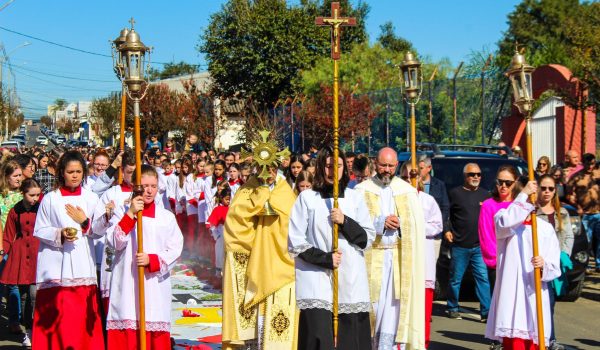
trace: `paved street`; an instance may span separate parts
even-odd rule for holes
[[[221,295],[198,278],[198,266],[190,262],[179,264],[173,272],[172,281],[173,288],[172,309],[172,336],[175,340],[175,349],[196,350],[220,349]],[[577,302],[558,302],[556,309],[556,331],[559,341],[573,350],[595,349],[600,348],[600,335],[598,331],[597,321],[600,310],[600,274],[594,274],[587,277],[582,297]],[[439,301],[434,304],[434,311],[430,350],[488,350],[489,341],[483,337],[485,325],[480,323],[477,311],[478,302],[461,302],[463,320],[451,320],[444,316],[445,304]],[[0,347],[4,350],[21,349],[16,337],[8,334],[6,324],[6,313],[0,319]],[[189,309],[198,316],[182,317],[182,311],[189,305]]]

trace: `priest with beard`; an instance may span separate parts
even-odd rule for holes
[[[366,257],[373,314],[371,316],[373,327],[373,349],[395,349],[398,343],[406,350],[416,350],[425,349],[424,319],[425,315],[425,279],[424,262],[425,224],[423,212],[415,189],[410,184],[395,176],[398,164],[397,154],[393,149],[386,147],[379,151],[376,162],[376,176],[357,185],[355,189],[361,192],[368,207],[370,216],[376,231],[376,237],[371,249],[366,252]]]

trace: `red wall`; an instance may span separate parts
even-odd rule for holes
[[[556,128],[557,160],[561,163],[567,150],[575,150],[582,154],[587,152],[595,153],[596,137],[596,123],[595,112],[591,107],[585,111],[586,127],[586,134],[584,138],[582,113],[566,105],[556,109]],[[536,99],[544,92],[551,89],[555,91],[566,91],[574,100],[578,95],[584,100],[587,96],[587,90],[580,90],[582,86],[578,79],[573,76],[570,70],[563,66],[551,64],[539,67],[533,72],[533,94]],[[526,146],[525,123],[517,108],[513,106],[511,115],[502,121],[502,139],[507,145],[512,147],[519,145],[526,155]]]

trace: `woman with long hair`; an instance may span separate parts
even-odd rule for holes
[[[289,185],[294,189],[295,184],[297,176],[306,168],[306,164],[300,155],[293,155],[290,159],[290,165],[285,170],[284,174]],[[352,169],[347,170],[350,172]]]
[[[86,166],[83,156],[78,151],[68,151],[60,158],[57,169],[57,180],[59,188],[47,194],[42,200],[35,223],[34,236],[40,240],[36,278],[37,289],[32,341],[34,349],[104,349],[102,326],[98,310],[98,292],[93,234],[91,232],[91,219],[99,199],[95,193],[82,187]]]
[[[550,317],[549,282],[560,276],[560,251],[558,239],[553,226],[542,219],[536,218],[539,255],[533,257],[532,226],[531,214],[535,209],[534,203],[530,203],[530,195],[537,192],[537,181],[529,181],[507,208],[500,209],[494,217],[497,246],[497,281],[494,290],[485,334],[486,338],[501,341],[504,350],[537,349],[539,336],[543,336],[548,344],[552,328]],[[535,282],[534,273],[535,268],[541,269],[541,282],[542,316],[544,320],[544,334],[538,334],[537,326]]]
[[[332,299],[331,274],[334,269],[339,270],[339,328],[337,348],[348,350],[371,349],[371,331],[369,312],[372,308],[369,296],[369,286],[364,252],[375,238],[375,230],[363,197],[359,192],[347,187],[349,176],[344,155],[341,151],[338,159],[333,159],[333,150],[328,147],[320,151],[317,157],[316,172],[313,188],[300,193],[293,207],[289,225],[288,250],[295,258],[296,284],[296,301],[300,311],[298,335],[298,349],[324,350],[334,348],[332,324]],[[333,208],[333,173],[334,161],[338,163],[339,198],[339,208]],[[333,251],[331,235],[333,224],[339,224],[339,243],[337,251]]]
[[[542,176],[550,173],[551,165],[550,160],[548,156],[541,156],[538,160],[537,165],[535,170],[535,174],[536,178],[538,178]]]
[[[574,240],[570,217],[568,211],[562,207],[557,194],[556,187],[557,182],[551,174],[545,174],[539,178],[539,187],[537,199],[538,208],[537,211],[537,217],[550,223],[554,228],[560,245],[561,255],[561,266],[562,272],[565,272],[566,265],[570,264],[570,256],[573,248]],[[558,278],[557,283],[553,283],[549,289],[551,312],[552,330],[550,338],[550,350],[560,348],[556,340],[554,328],[554,309],[556,297],[564,294],[564,288],[566,286],[562,278]],[[564,260],[567,264],[562,264]]]
[[[185,214],[186,212],[184,227],[181,229],[184,234],[184,249],[187,254],[191,254],[195,238],[195,233],[197,228],[198,216],[198,202],[195,198],[193,188],[194,165],[192,160],[186,157],[183,160],[179,177],[179,182],[182,188],[183,194],[182,202],[184,202],[185,208]]]
[[[494,215],[500,210],[509,206],[520,191],[520,187],[518,184],[519,175],[517,171],[513,166],[507,165],[499,166],[496,176],[495,185],[492,191],[492,197],[484,201],[481,206],[478,227],[479,237],[482,256],[488,270],[488,276],[490,284],[490,290],[494,290],[494,286],[496,271],[496,237],[494,219]]]

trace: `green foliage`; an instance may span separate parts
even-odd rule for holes
[[[386,49],[399,53],[403,53],[407,51],[414,51],[412,44],[407,40],[403,38],[397,36],[394,32],[395,29],[392,22],[387,22],[380,26],[381,33],[376,40]]]
[[[186,63],[186,62],[181,61],[178,63],[172,62],[164,65],[162,70],[154,68],[150,68],[148,73],[150,81],[161,80],[179,76],[192,74],[198,72],[198,66]]]
[[[92,102],[91,109],[91,119],[93,123],[100,126],[99,133],[103,139],[109,139],[115,136],[119,133],[119,126],[121,110],[121,100],[120,93],[112,93],[105,97],[96,99]]]
[[[216,13],[211,16],[210,24],[202,36],[197,49],[206,54],[213,83],[213,92],[223,97],[240,96],[251,99],[260,104],[271,104],[279,98],[301,90],[298,85],[298,79],[300,72],[311,68],[319,57],[328,56],[330,49],[330,32],[325,28],[317,27],[314,23],[316,15],[329,15],[329,0],[324,2],[304,0],[298,5],[289,5],[283,0],[230,0]],[[362,3],[354,9],[347,5],[348,1],[342,1],[343,14],[357,14],[358,28],[344,29],[342,37],[342,47],[347,48],[352,43],[366,40],[366,32],[364,26],[364,18],[368,12],[368,6]]]
[[[530,64],[537,66],[551,63],[564,65],[568,67],[572,67],[572,57],[567,36],[568,28],[566,24],[569,18],[577,19],[580,13],[580,0],[523,0],[508,17],[508,23],[509,27],[499,44],[499,65],[507,68],[514,53],[516,43],[526,48],[527,58]]]

